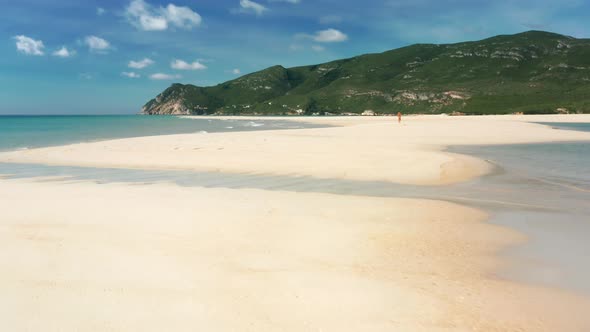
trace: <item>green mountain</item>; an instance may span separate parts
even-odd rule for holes
[[[360,113],[369,109],[379,113],[436,113],[497,114],[519,112],[527,113],[590,112],[590,39],[578,39],[548,32],[531,31],[513,35],[502,35],[479,41],[453,44],[418,44],[377,54],[369,54],[317,65],[288,68],[276,66],[211,87],[174,84],[144,106],[142,114],[250,114],[271,115]]]

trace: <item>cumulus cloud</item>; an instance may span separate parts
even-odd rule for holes
[[[162,73],[157,73],[150,75],[150,77],[153,80],[167,80],[178,79],[182,77],[181,75],[174,75]]]
[[[187,7],[181,6],[176,6],[172,4],[168,4],[165,10],[165,15],[168,21],[173,25],[180,28],[186,29],[190,29],[201,24],[202,20],[201,16]]]
[[[267,12],[268,8],[256,2],[249,0],[240,0],[240,6],[242,10],[242,12],[252,12],[256,14],[257,15],[262,15],[266,10]]]
[[[176,59],[171,62],[171,68],[178,70],[202,70],[207,69],[207,67],[198,61],[192,62],[193,63],[188,63],[182,60]]]
[[[65,58],[73,56],[75,53],[75,51],[71,50],[70,50],[64,46],[63,46],[58,50],[55,51],[51,54],[54,56]]]
[[[45,54],[43,50],[45,46],[41,40],[35,40],[29,37],[22,35],[12,37],[16,40],[16,45],[17,51],[23,53],[23,54],[41,56]]]
[[[96,12],[98,16],[101,16],[105,14],[106,12],[106,10],[105,9],[101,7],[97,7]]]
[[[237,68],[236,68],[232,70],[232,74],[237,75],[241,74],[241,70]]]
[[[348,40],[348,36],[342,32],[338,30],[330,28],[331,29],[323,30],[319,31],[312,37],[314,41],[324,43],[342,42]]]
[[[127,8],[125,14],[129,22],[137,28],[146,31],[159,31],[166,30],[170,27],[175,27],[185,29],[191,29],[201,24],[202,20],[201,16],[188,7],[169,4],[165,7],[155,7],[142,0],[133,0]]]
[[[102,38],[95,36],[92,35],[90,36],[85,37],[84,42],[89,48],[90,51],[96,52],[103,53],[110,49],[111,47],[110,43],[106,40]]]
[[[168,27],[168,22],[162,15],[158,15],[152,7],[148,4],[142,0],[133,0],[129,5],[126,10],[126,15],[129,22],[138,28],[142,30],[150,31],[159,30],[166,30]]]
[[[142,69],[154,64],[154,61],[148,58],[144,58],[144,59],[137,61],[129,61],[128,66],[128,67],[136,69]]]
[[[301,2],[300,0],[268,0],[266,1],[273,2],[285,2],[293,4],[297,4]]]
[[[122,72],[121,75],[126,77],[129,78],[139,78],[141,77],[140,74],[138,74],[134,72]]]

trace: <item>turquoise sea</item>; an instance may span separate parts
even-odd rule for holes
[[[88,180],[98,183],[123,182],[147,184],[164,181],[184,186],[261,189],[390,197],[413,197],[446,200],[483,209],[490,214],[490,222],[518,230],[529,238],[526,244],[507,249],[503,254],[513,263],[497,273],[498,277],[581,291],[590,295],[590,265],[586,261],[590,247],[590,142],[561,143],[484,146],[456,146],[448,149],[453,152],[472,155],[489,161],[496,166],[496,172],[469,182],[446,186],[433,187],[402,185],[381,182],[322,179],[302,176],[276,176],[227,174],[199,172],[115,169],[14,164],[0,164],[0,175],[16,178],[43,176],[69,177],[75,180]],[[52,145],[109,138],[169,134],[183,132],[254,130],[289,128],[301,128],[308,125],[288,121],[208,120],[191,120],[168,117],[0,117],[0,150]],[[582,124],[550,123],[557,130],[573,130],[590,131],[590,123]]]
[[[245,131],[312,127],[315,125],[298,123],[287,120],[269,120],[261,121],[239,120],[193,119],[189,120],[172,116],[147,116],[125,115],[104,116],[0,116],[0,151],[60,145],[74,143],[109,139],[185,133],[208,132]]]

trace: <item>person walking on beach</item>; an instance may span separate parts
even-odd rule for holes
[[[401,123],[402,113],[400,112],[397,113],[398,123],[402,124]]]

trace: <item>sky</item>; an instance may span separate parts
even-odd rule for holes
[[[175,82],[206,86],[213,85],[278,64],[287,67],[320,63],[361,54],[380,52],[416,43],[448,43],[481,39],[500,34],[510,34],[530,30],[546,30],[580,38],[590,38],[590,0],[343,0],[102,0],[2,0],[0,15],[0,114],[136,114],[145,103]]]

